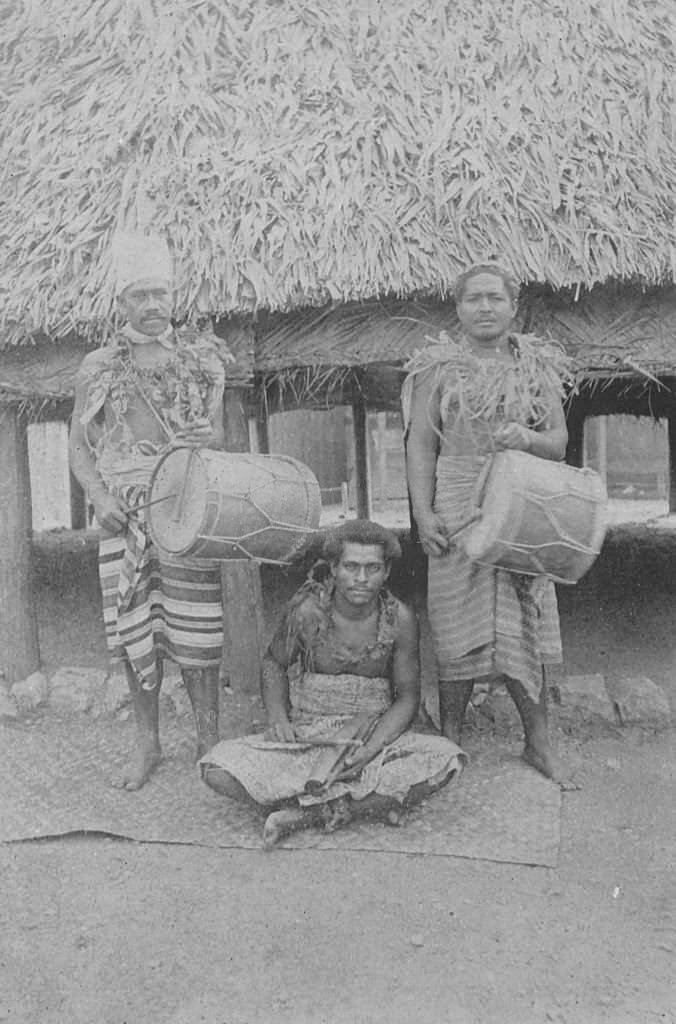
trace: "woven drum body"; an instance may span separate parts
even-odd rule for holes
[[[545,460],[520,451],[498,452],[492,459],[488,473],[479,483],[475,502],[481,509],[480,520],[459,533],[456,542],[471,560],[527,575],[545,575],[560,583],[573,584],[590,568],[600,551],[605,534],[606,491],[600,476],[592,470],[575,468],[566,464]]]
[[[207,449],[177,448],[163,456],[156,467],[150,483],[148,518],[151,537],[158,548],[168,554],[219,560],[251,558],[262,562],[287,563],[302,549],[319,524],[321,502],[319,485],[314,475],[303,463],[287,456],[221,452]]]

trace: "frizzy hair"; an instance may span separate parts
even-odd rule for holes
[[[516,277],[505,268],[497,263],[488,262],[473,265],[459,275],[456,279],[453,286],[453,296],[456,302],[461,300],[468,284],[471,279],[480,274],[491,274],[500,278],[508,294],[513,301],[518,301],[520,290],[520,284]]]
[[[402,553],[400,544],[394,533],[381,525],[365,519],[354,519],[346,522],[337,527],[333,528],[327,533],[322,550],[322,556],[327,562],[334,564],[338,562],[342,554],[344,545],[348,543],[382,547],[384,560],[388,564],[394,560],[400,558]]]

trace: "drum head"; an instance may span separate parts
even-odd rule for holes
[[[160,462],[156,468],[151,481],[148,500],[153,503],[148,510],[148,519],[151,536],[158,547],[169,553],[180,554],[190,549],[199,533],[204,519],[208,488],[208,476],[206,467],[198,451],[187,448],[180,448],[168,453]]]

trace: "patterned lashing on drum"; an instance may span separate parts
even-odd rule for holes
[[[428,612],[435,643],[440,679],[463,680],[504,674],[522,682],[532,699],[537,699],[542,683],[542,663],[559,663],[562,659],[558,614],[553,583],[542,577],[531,578],[473,563],[453,544],[448,553],[439,558],[429,558]],[[475,483],[482,464],[481,457],[438,458],[435,509],[444,519],[449,532],[454,532],[468,516]]]
[[[169,658],[181,666],[201,668],[220,665],[223,640],[223,620],[220,571],[208,563],[199,564],[196,560],[171,560],[160,558],[152,544],[147,549],[147,560],[128,607],[121,617],[118,613],[120,575],[127,546],[127,538],[119,536],[102,536],[99,547],[99,567],[107,645],[114,658],[128,657],[142,678],[146,689],[156,684],[155,666],[158,658]]]

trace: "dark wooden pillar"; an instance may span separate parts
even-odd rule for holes
[[[262,405],[257,408],[256,425],[256,430],[259,453],[268,454],[270,450],[268,412],[266,405]]]
[[[585,414],[582,408],[574,400],[567,412],[568,441],[565,458],[567,463],[578,468],[583,466],[584,456],[584,430]]]
[[[70,474],[70,500],[71,522],[71,528],[80,530],[87,528],[87,502],[84,490],[72,472]]]
[[[240,691],[259,692],[264,638],[264,627],[260,565],[254,560],[238,559],[223,561],[221,571],[225,638],[222,674],[233,688]],[[225,451],[250,451],[248,423],[249,388],[239,387],[225,388],[224,403]]]
[[[9,685],[25,678],[38,669],[40,662],[37,625],[32,588],[32,543],[31,536],[32,514],[26,426],[13,406],[0,406],[0,669]]]
[[[668,433],[669,465],[669,485],[668,489],[669,509],[669,513],[676,512],[676,411],[670,412],[667,417]]]
[[[368,427],[367,408],[364,400],[361,396],[353,401],[353,420],[355,460],[356,507],[358,518],[371,518],[371,495],[369,463]]]
[[[233,689],[243,692],[260,693],[262,659],[264,648],[264,621],[260,566],[255,560],[239,559],[222,562],[222,592],[224,607],[224,628],[226,635],[222,676],[228,680]]]
[[[224,424],[226,441],[225,446],[227,451],[241,452],[250,450],[248,422],[249,388],[242,386],[226,387],[224,395]]]

